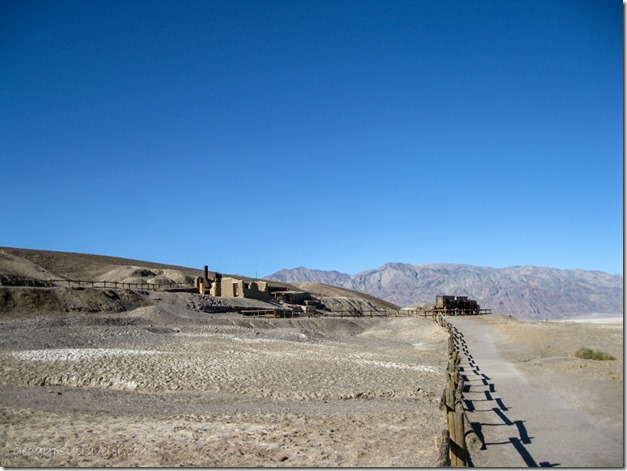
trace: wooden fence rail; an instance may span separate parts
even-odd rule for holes
[[[296,313],[292,310],[282,309],[258,309],[256,310],[242,310],[238,312],[243,315],[250,317],[261,317],[284,318],[288,318],[299,317],[300,313]]]
[[[252,309],[240,310],[239,313],[248,317],[306,317],[343,318],[368,317],[372,318],[391,317],[413,317],[434,318],[433,314],[422,311],[393,310],[345,311],[338,311],[326,312],[322,311],[308,312],[303,312],[291,309],[284,309]]]
[[[158,283],[136,282],[101,281],[100,280],[92,281],[81,280],[60,279],[51,279],[49,283],[74,288],[89,287],[103,289],[138,289],[150,291],[184,290],[190,289],[194,289],[194,285],[187,283]]]
[[[449,332],[448,351],[447,387],[443,392],[441,403],[441,407],[445,409],[447,417],[447,428],[446,433],[449,439],[447,446],[441,446],[441,455],[438,465],[443,466],[461,467],[469,465],[469,449],[475,451],[484,445],[469,421],[463,400],[464,384],[463,377],[460,373],[461,344],[466,344],[460,331],[443,318],[445,316],[438,316],[436,321]]]
[[[422,317],[426,318],[428,317],[432,318],[435,314],[429,311],[415,310],[391,310],[342,310],[344,311],[337,310],[325,312],[326,311],[316,311],[315,316],[326,317],[341,317],[339,318],[348,317]]]
[[[322,311],[317,311],[312,314],[306,314],[307,316],[326,317],[404,317],[414,317],[431,318],[435,320],[443,315],[442,311],[438,310],[411,310],[405,309],[395,310],[389,309],[391,310],[346,310]],[[491,314],[491,309],[481,309],[479,314]],[[472,314],[459,311],[456,315],[472,315]],[[453,315],[452,313],[447,315]]]

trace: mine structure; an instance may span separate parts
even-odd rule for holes
[[[267,301],[271,299],[268,283],[260,280],[252,281],[245,281],[241,279],[233,277],[228,277],[216,272],[209,272],[207,266],[204,266],[203,277],[197,277],[195,281],[195,287],[201,295],[208,294],[215,297],[249,298]]]
[[[487,314],[491,313],[491,310],[481,309],[477,301],[468,298],[468,296],[437,295],[434,310],[445,315],[470,315]]]
[[[202,295],[206,294],[215,297],[244,298],[254,299],[269,302],[277,306],[271,309],[259,309],[241,310],[241,314],[259,316],[270,312],[273,317],[294,317],[294,315],[302,315],[311,316],[316,314],[318,309],[325,308],[324,304],[312,297],[310,293],[301,291],[293,291],[283,286],[272,285],[265,281],[259,280],[246,280],[230,276],[224,276],[217,272],[210,272],[205,264],[203,274],[195,279],[195,290]]]
[[[437,295],[435,304],[429,303],[417,303],[400,309],[403,311],[415,312],[419,314],[456,316],[461,315],[469,315],[492,314],[491,309],[481,309],[477,301],[470,299],[466,296]]]

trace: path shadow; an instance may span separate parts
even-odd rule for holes
[[[510,407],[506,405],[504,399],[497,394],[498,389],[491,377],[483,373],[467,347],[463,334],[453,327],[457,348],[460,358],[460,371],[464,384],[462,391],[462,402],[473,431],[481,441],[482,445],[478,452],[484,451],[492,447],[510,447],[518,453],[527,467],[550,467],[559,466],[559,463],[551,463],[547,461],[538,462],[531,454],[527,446],[533,442],[534,437],[530,436],[523,420],[512,420]],[[507,433],[498,435],[509,437],[498,441],[490,442],[486,435],[492,427],[505,427],[511,430],[511,435]],[[472,461],[469,461],[469,466],[473,466]]]

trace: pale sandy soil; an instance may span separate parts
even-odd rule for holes
[[[63,317],[12,319],[3,322],[0,340],[0,465],[5,466],[291,466],[433,466],[437,459],[437,438],[445,426],[444,414],[438,407],[445,380],[446,334],[430,319],[312,319],[242,320],[239,315],[206,315],[202,322],[154,322],[160,316],[155,307],[143,307],[122,317],[98,314]]]

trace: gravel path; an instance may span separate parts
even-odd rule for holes
[[[552,368],[550,377],[531,376],[515,360],[519,358],[526,339],[521,335],[518,345],[488,322],[473,317],[453,317],[448,319],[463,335],[468,350],[461,364],[467,377],[468,389],[464,395],[469,418],[485,441],[485,448],[472,454],[474,466],[491,467],[558,466],[567,467],[622,467],[624,463],[623,453],[622,404],[599,404],[612,410],[617,420],[609,423],[599,414],[592,414],[577,405],[583,400],[598,401],[590,392],[583,398],[573,389],[570,397],[556,394],[554,388],[563,378],[566,385],[573,374],[568,369]],[[603,390],[607,381],[598,380],[597,387]],[[617,384],[610,385],[617,389]]]

